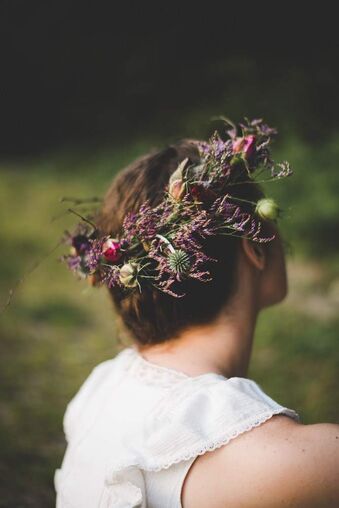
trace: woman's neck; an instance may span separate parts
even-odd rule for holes
[[[257,317],[262,305],[259,292],[261,272],[253,268],[250,263],[244,261],[244,257],[240,256],[238,267],[238,282],[236,292],[215,321],[203,326],[195,326],[182,332],[179,337],[157,345],[137,346],[139,352],[147,360],[165,367],[173,368],[193,377],[206,373],[213,372],[228,378],[233,377],[247,377]]]
[[[226,313],[221,314],[213,324],[196,327],[186,331],[176,339],[169,340],[161,344],[146,346],[137,346],[139,352],[147,360],[165,367],[173,368],[193,377],[204,373],[213,372],[220,374],[228,378],[233,377],[247,377],[257,316],[257,311],[254,305],[244,305],[244,300],[240,305],[240,300],[235,300]]]

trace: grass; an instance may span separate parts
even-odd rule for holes
[[[53,473],[61,462],[65,448],[62,420],[66,405],[96,364],[115,355],[119,336],[108,296],[103,290],[93,289],[83,281],[79,281],[57,260],[64,250],[60,247],[34,270],[17,289],[10,305],[0,317],[1,354],[0,358],[1,424],[0,442],[2,451],[0,465],[1,489],[1,506],[54,506]],[[289,294],[284,303],[265,310],[259,318],[251,366],[248,375],[256,380],[272,398],[298,411],[304,423],[339,422],[338,377],[339,360],[337,307],[339,288],[338,222],[339,212],[338,190],[339,178],[336,169],[339,147],[337,134],[324,145],[314,147],[292,137],[274,153],[276,161],[289,159],[296,175],[281,184],[268,187],[271,195],[285,205],[286,213],[282,226],[283,235],[292,242],[293,252],[288,256]],[[0,169],[0,205],[1,216],[0,249],[1,301],[6,302],[9,288],[39,259],[55,245],[65,229],[74,225],[75,218],[65,212],[68,204],[59,202],[62,196],[90,197],[94,195],[102,196],[113,174],[135,157],[150,147],[144,140],[134,145],[90,154],[61,154],[23,164],[3,164]]]

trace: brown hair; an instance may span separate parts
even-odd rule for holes
[[[208,262],[205,268],[211,272],[212,281],[203,283],[193,279],[186,279],[179,288],[187,294],[182,298],[175,298],[153,287],[144,287],[141,293],[137,290],[126,297],[118,286],[109,289],[117,313],[127,330],[138,343],[143,345],[160,343],[178,336],[183,330],[196,325],[207,324],[215,319],[237,289],[237,267],[239,238],[230,236],[211,236],[203,240],[204,251],[209,256],[216,258],[219,262]],[[128,211],[137,211],[144,200],[149,199],[152,206],[156,206],[163,198],[163,192],[170,176],[184,158],[188,157],[193,162],[200,160],[195,140],[184,139],[161,150],[155,150],[137,159],[117,174],[113,180],[105,196],[104,201],[97,223],[104,233],[116,236],[120,234],[124,217]],[[258,184],[241,183],[232,187],[232,195],[255,201],[265,194]]]

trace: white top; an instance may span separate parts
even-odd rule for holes
[[[143,358],[134,346],[122,350],[115,358],[105,361],[96,366],[67,406],[63,421],[65,436],[68,443],[61,467],[55,471],[56,508],[181,508],[180,494],[185,476],[197,456],[220,447],[239,435],[264,422],[275,414],[285,414],[300,422],[300,418],[297,412],[281,405],[268,396],[254,380],[240,377],[227,378],[214,372],[192,377],[176,370],[154,364]]]

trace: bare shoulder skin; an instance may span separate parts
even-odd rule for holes
[[[225,445],[216,450],[197,457],[187,474],[182,490],[182,508],[259,508],[332,508],[339,507],[339,425],[327,423],[308,425],[304,425],[285,415],[276,415],[259,426],[245,432]]]

